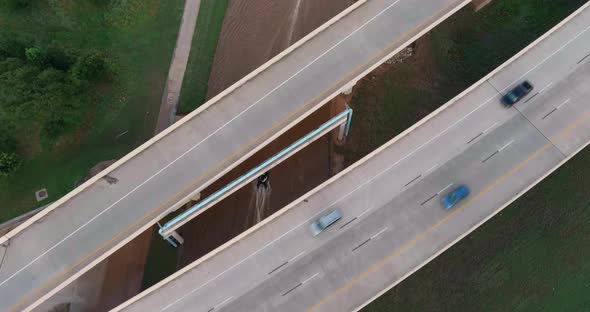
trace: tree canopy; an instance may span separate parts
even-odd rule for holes
[[[78,128],[92,103],[93,84],[107,80],[108,74],[108,62],[102,54],[92,51],[77,51],[39,44],[25,38],[17,39],[13,36],[0,36],[0,125],[4,125],[0,130],[0,175],[4,176],[16,169],[21,161],[17,148],[16,132],[25,133],[37,133],[30,130],[37,130],[41,142],[49,146],[62,136]]]

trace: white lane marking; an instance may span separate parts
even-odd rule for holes
[[[318,275],[320,273],[315,273],[314,275],[308,278],[302,282],[302,286],[303,285],[310,281]]]
[[[372,208],[369,208],[365,210],[360,214],[359,214],[357,218],[359,218],[363,215],[372,210]]]
[[[489,127],[483,131],[484,134],[488,132],[495,127],[498,123],[496,122]]]
[[[512,140],[506,144],[499,149],[498,152],[501,152],[502,151],[513,143],[514,143],[514,140]]]
[[[371,239],[374,239],[381,234],[387,230],[388,230],[388,227],[386,227],[384,228],[372,236],[371,235]]]
[[[539,91],[539,93],[541,93],[548,88],[554,83],[552,82],[551,82],[548,84]]]
[[[209,310],[209,312],[219,308],[221,307],[229,301],[235,297],[233,296],[231,296],[220,303],[214,306],[214,307]]]
[[[555,108],[560,109],[563,105],[567,104],[570,100],[570,98],[567,99]]]
[[[292,232],[298,229],[303,225],[316,218],[327,209],[328,209],[349,196],[358,190],[384,174],[404,160],[410,157],[418,151],[447,132],[456,125],[478,110],[493,99],[497,97],[497,95],[495,95],[488,99],[483,103],[448,127],[410,153],[394,163],[383,171],[377,175],[361,184],[345,195],[331,204],[327,206],[327,208],[287,231],[272,241],[268,243],[256,251],[217,275],[202,285],[194,289],[177,299],[162,310],[162,311],[182,300],[196,291],[207,285],[218,278],[222,275],[231,270],[245,261],[256,255],[260,252]],[[372,209],[370,208],[361,213],[359,217]]]
[[[266,94],[237,115],[224,124],[205,138],[196,144],[146,180],[126,194],[114,203],[105,209],[68,235],[46,251],[9,277],[0,283],[1,286],[18,274],[59,245],[100,216],[148,182],[182,158],[187,154],[193,150],[203,142],[207,140],[236,119],[249,110],[292,79],[342,43],[355,34],[367,25],[387,11],[401,0],[397,0],[391,4],[338,42],[295,73],[286,80],[274,88]]]
[[[298,258],[306,252],[304,251],[301,252],[289,260],[289,262],[292,262]]]
[[[544,63],[550,58],[561,51],[564,48],[570,44],[589,29],[590,29],[590,26],[588,26],[574,37],[567,42],[558,49],[544,59],[526,72],[517,79],[513,81],[513,82],[503,89],[502,89],[500,93],[502,93],[508,89],[512,85],[518,81]],[[530,50],[524,54],[520,56],[522,57],[526,54],[530,53]]]
[[[425,172],[426,173],[424,174],[429,173],[439,166],[438,162],[437,164],[436,164],[430,168]]]
[[[454,184],[452,183],[449,184],[439,191],[438,190],[437,195],[439,195],[449,188]]]

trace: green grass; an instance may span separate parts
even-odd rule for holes
[[[38,143],[25,134],[18,144],[29,156],[23,167],[9,178],[0,179],[0,222],[21,214],[44,204],[35,202],[34,192],[41,187],[47,187],[51,202],[73,189],[74,183],[85,175],[90,167],[100,161],[118,158],[139,145],[152,135],[164,85],[184,4],[181,0],[160,1],[154,0],[144,0],[110,1],[117,5],[95,6],[93,1],[57,1],[39,0],[30,8],[18,13],[0,11],[0,32],[30,37],[38,42],[81,50],[98,50],[107,55],[112,61],[115,74],[113,82],[101,89],[99,98],[92,102],[97,103],[87,118],[84,126],[50,151],[39,149]],[[126,133],[117,138],[117,134]]]
[[[197,108],[206,101],[208,81],[223,21],[229,0],[202,0],[200,6],[195,32],[193,36],[192,45],[187,68],[184,78],[180,96],[178,113],[188,113]]]
[[[590,150],[586,149],[494,218],[397,286],[363,309],[367,312],[396,311],[590,311],[590,208],[590,197],[588,191],[590,184]],[[385,73],[383,82],[360,85],[351,103],[355,109],[353,127],[360,126],[351,136],[355,146],[340,149],[350,161],[357,159],[402,131],[495,68],[572,12],[586,1],[497,0],[477,14],[465,8],[432,32],[429,42],[435,65],[423,68],[411,69],[415,64],[404,64],[394,71]]]

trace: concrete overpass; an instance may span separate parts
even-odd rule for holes
[[[0,272],[0,311],[30,310],[68,284],[160,219],[170,211],[177,208],[196,194],[343,90],[349,88],[361,77],[466,4],[470,0],[421,0],[419,7],[414,0],[361,0],[188,116],[141,146],[97,176],[87,182],[0,239],[0,244],[5,253]]]
[[[588,3],[516,56],[416,125],[360,161],[248,231],[120,306],[115,311],[323,311],[348,311],[357,310],[408,276],[489,219],[590,143],[590,106],[587,99],[590,95],[590,11]],[[511,109],[500,104],[500,96],[525,78],[535,85],[534,91]],[[343,212],[343,219],[317,237],[310,235],[309,224],[319,216],[337,207]],[[461,183],[471,187],[471,195],[453,210],[442,210],[440,199]]]

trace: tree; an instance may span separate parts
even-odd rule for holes
[[[10,175],[16,170],[19,168],[22,162],[21,158],[15,153],[5,152],[0,152],[0,177],[6,177]]]
[[[98,81],[104,78],[107,72],[108,67],[105,59],[102,54],[95,52],[91,52],[93,53],[88,53],[78,58],[72,69],[72,74],[74,79],[80,82]]]

